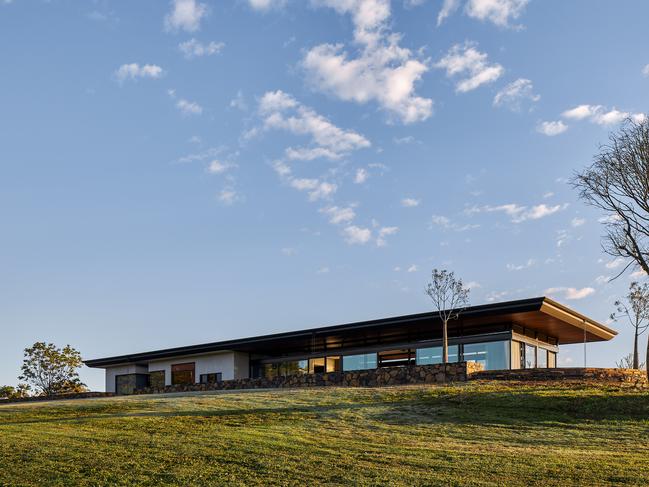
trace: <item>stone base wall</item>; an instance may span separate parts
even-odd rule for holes
[[[42,401],[63,400],[78,399],[104,397],[113,397],[115,394],[107,392],[83,392],[81,393],[68,393],[49,396],[32,396],[20,398],[8,399],[0,399],[0,405],[10,403],[27,402]]]
[[[493,371],[481,371],[471,374],[471,380],[499,380],[522,381],[562,381],[585,382],[612,383],[621,384],[642,388],[649,388],[649,384],[646,371],[640,370],[613,368],[536,368],[532,369],[505,370]]]
[[[143,394],[196,391],[271,388],[291,388],[333,386],[354,387],[366,387],[450,382],[457,381],[466,381],[470,375],[482,369],[482,365],[472,362],[460,362],[456,363],[417,366],[389,367],[355,371],[281,376],[270,379],[262,378],[241,379],[229,380],[207,384],[189,384],[160,387],[148,387],[135,391],[135,394]]]

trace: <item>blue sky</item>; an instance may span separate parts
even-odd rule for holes
[[[0,217],[2,224],[0,262],[0,383],[16,383],[23,348],[40,339],[74,346],[89,358],[430,310],[423,288],[433,267],[452,269],[472,286],[471,304],[548,295],[604,323],[632,279],[631,271],[609,284],[621,265],[600,252],[601,215],[579,202],[566,180],[586,163],[625,116],[640,117],[649,110],[649,5],[646,1],[394,0],[72,1],[0,0]],[[630,328],[613,324],[621,333],[612,343],[589,346],[589,365],[609,366],[631,349]],[[103,388],[102,371],[83,369],[82,379],[95,390]],[[581,347],[565,347],[560,363],[581,364]]]

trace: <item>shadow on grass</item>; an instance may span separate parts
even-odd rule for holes
[[[0,418],[0,426],[66,422],[80,422],[107,419],[150,418],[220,418],[241,421],[247,417],[278,421],[283,417],[295,419],[296,415],[305,415],[318,417],[335,416],[342,411],[356,411],[372,420],[392,424],[418,424],[437,423],[510,425],[515,424],[537,424],[550,422],[573,423],[586,421],[627,420],[649,420],[649,394],[642,393],[599,390],[561,389],[526,388],[492,389],[472,386],[444,389],[427,388],[411,389],[393,392],[386,389],[383,398],[375,397],[370,402],[359,397],[356,403],[349,397],[340,397],[344,402],[325,404],[320,403],[293,406],[282,404],[264,407],[151,411],[157,404],[138,403],[137,407],[148,411],[133,411],[110,408],[103,409],[104,414],[92,408],[79,410],[73,415],[68,415],[69,410],[57,409],[51,412],[61,416],[18,418],[20,411],[4,421]]]

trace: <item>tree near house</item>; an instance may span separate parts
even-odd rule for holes
[[[630,369],[634,368],[633,365],[633,353],[628,354],[618,361],[616,361],[616,367],[619,368],[623,368]],[[639,369],[644,369],[645,367],[645,362],[641,362],[640,364],[639,362]]]
[[[629,323],[633,327],[634,333],[634,339],[631,365],[634,370],[640,368],[639,359],[638,344],[639,336],[649,329],[649,284],[645,283],[641,285],[634,281],[630,286],[628,294],[624,300],[619,300],[615,302],[616,312],[611,315],[611,319],[616,320],[626,317]],[[649,341],[647,353],[649,353]]]
[[[458,318],[461,312],[465,309],[469,302],[469,296],[470,290],[464,286],[461,278],[456,278],[454,272],[450,272],[446,270],[433,269],[431,276],[431,281],[426,285],[425,292],[430,298],[438,314],[443,326],[443,334],[442,353],[443,363],[448,363],[448,322]]]
[[[20,384],[15,387],[7,385],[3,386],[0,386],[0,399],[12,399],[25,397],[29,396],[30,387],[26,384]]]
[[[53,343],[37,342],[24,350],[24,360],[21,369],[22,373],[19,379],[24,380],[33,385],[41,395],[52,395],[71,392],[82,392],[87,390],[84,384],[80,381],[77,370],[83,365],[80,353],[69,345],[58,349]]]

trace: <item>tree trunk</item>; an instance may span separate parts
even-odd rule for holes
[[[443,362],[444,364],[448,363],[448,339],[447,326],[447,322],[446,319],[443,323],[443,342],[442,346],[443,350],[442,349],[443,355]]]
[[[638,329],[636,326],[635,330],[634,339],[633,360],[633,369],[638,369],[639,367],[638,346]]]

